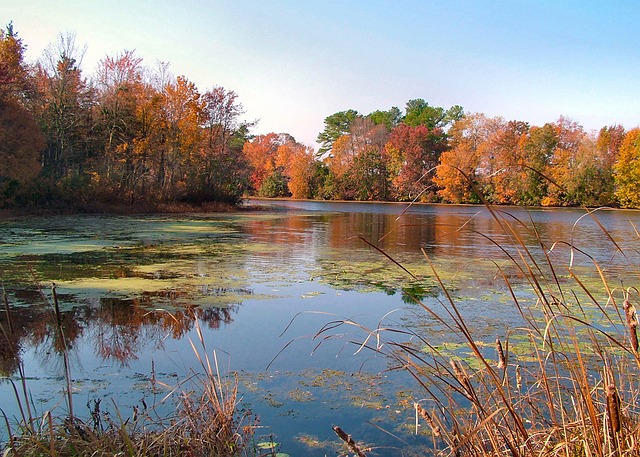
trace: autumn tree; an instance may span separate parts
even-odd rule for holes
[[[609,160],[609,155],[598,148],[596,138],[591,135],[585,134],[576,153],[576,162],[572,168],[571,179],[567,182],[568,190],[573,197],[576,204],[592,207],[611,205],[615,202],[614,189],[613,168]]]
[[[92,110],[94,102],[93,93],[90,86],[82,74],[80,66],[84,51],[78,48],[73,34],[61,34],[56,42],[47,49],[38,66],[37,80],[42,102],[38,110],[39,121],[47,141],[47,147],[43,156],[44,173],[55,181],[65,177],[68,183],[82,177],[84,164],[94,151],[91,132],[93,127]]]
[[[303,146],[292,156],[288,169],[289,176],[288,187],[290,193],[293,198],[304,199],[310,199],[316,197],[318,193],[318,185],[314,184],[314,180],[317,176],[318,165],[314,156],[314,152],[311,148]]]
[[[580,154],[582,144],[585,134],[583,128],[574,121],[561,116],[553,125],[557,140],[546,169],[546,176],[550,183],[547,187],[547,194],[540,203],[545,206],[571,206],[579,203],[579,198],[576,194],[577,189],[586,177],[577,172],[589,173],[580,162],[584,158],[584,154]]]
[[[0,206],[16,204],[25,191],[29,183],[40,173],[40,154],[45,146],[44,138],[33,116],[27,107],[30,102],[32,84],[29,78],[29,72],[24,60],[24,46],[10,23],[6,29],[0,31]]]
[[[283,143],[283,139],[281,135],[274,133],[256,136],[252,141],[245,143],[243,153],[249,165],[251,170],[249,179],[251,187],[254,193],[259,194],[262,187],[266,179],[276,171],[276,156],[278,149]]]
[[[610,205],[615,203],[615,192],[614,167],[618,157],[620,148],[625,137],[625,129],[620,124],[601,128],[594,142],[591,138],[589,142],[591,147],[586,158],[594,163],[592,166],[594,177],[592,187],[596,186],[599,190],[599,196],[597,200],[582,201],[583,203],[590,206],[603,205]]]
[[[98,114],[97,118],[98,130],[102,140],[104,154],[98,172],[100,180],[117,199],[135,200],[135,186],[144,172],[141,158],[134,148],[134,140],[139,137],[139,129],[137,111],[138,95],[142,93],[143,75],[142,59],[132,51],[125,51],[114,56],[107,56],[99,62],[95,81],[98,92]]]
[[[330,175],[328,182],[334,197],[342,199],[372,200],[376,199],[383,200],[388,198],[388,175],[386,166],[387,158],[384,147],[388,137],[388,131],[385,125],[381,124],[376,125],[372,120],[364,117],[358,117],[352,124],[348,133],[341,136],[334,143],[330,155],[325,159]]]
[[[5,29],[0,29],[0,98],[13,101],[27,108],[34,95],[34,87],[29,68],[24,59],[24,54],[26,47],[10,22]]]
[[[486,155],[485,160],[488,172],[483,180],[483,191],[490,202],[501,204],[518,204],[521,197],[521,184],[525,181],[527,172],[526,165],[527,159],[522,148],[520,147],[521,143],[527,136],[530,128],[528,123],[514,120],[505,122],[500,118],[494,118],[494,128],[488,140],[489,145],[485,149]]]
[[[618,157],[614,166],[615,192],[615,196],[622,207],[629,208],[640,208],[640,128],[636,128],[627,132],[620,147]]]
[[[289,193],[293,198],[306,199],[314,197],[314,190],[313,183],[316,162],[313,149],[297,142],[294,138],[289,136],[287,141],[280,145],[276,152],[276,170],[281,170],[281,174],[286,182],[287,188],[285,192],[280,193],[284,195]]]
[[[487,153],[488,139],[493,132],[491,119],[482,114],[471,114],[463,117],[455,122],[449,131],[449,135],[451,139],[451,148],[440,155],[440,163],[433,181],[439,187],[438,194],[444,201],[455,203],[477,203],[481,201],[478,193],[482,191],[482,181],[491,172],[487,165]]]
[[[595,146],[595,154],[602,163],[603,171],[608,177],[607,184],[607,192],[614,192],[613,186],[614,164],[616,163],[621,145],[624,140],[626,132],[623,126],[619,125],[612,125],[601,128],[597,136]]]
[[[312,149],[299,143],[291,135],[270,133],[265,135],[259,135],[245,144],[243,152],[251,168],[251,174],[250,179],[252,192],[263,197],[277,197],[292,196],[296,198],[310,198],[314,196],[315,188],[313,184],[316,160]]]
[[[133,109],[133,118],[135,127],[132,132],[131,143],[125,151],[128,152],[124,162],[129,170],[132,176],[128,184],[133,194],[133,199],[140,200],[162,200],[168,197],[164,170],[168,165],[163,159],[166,155],[167,143],[170,136],[167,132],[169,126],[166,110],[165,88],[171,83],[171,79],[166,80],[163,85],[157,86],[153,83],[154,73],[148,74],[149,80],[145,80],[146,71],[142,70],[143,78],[136,84],[132,85]],[[108,155],[106,159],[112,159]]]
[[[248,122],[240,119],[245,112],[242,105],[238,100],[238,95],[233,91],[217,85],[204,93],[202,99],[204,104],[203,115],[204,141],[202,147],[201,166],[197,181],[200,193],[205,200],[219,200],[231,203],[237,203],[248,186],[249,171],[250,167],[243,152],[243,148],[249,137],[249,129],[255,126],[255,122]]]
[[[45,146],[44,138],[31,114],[15,100],[0,97],[0,205],[9,205],[19,203],[20,195],[23,195],[30,181],[37,177],[40,171],[40,155]]]
[[[612,203],[614,198],[613,165],[612,157],[616,157],[620,142],[613,138],[608,146],[604,148],[601,135],[589,134],[577,123],[566,118],[562,117],[555,123],[559,140],[549,167],[549,173],[554,185],[549,188],[548,196],[542,203],[557,206],[573,205],[594,206],[608,205]],[[614,129],[614,138],[619,136],[618,130]]]
[[[292,195],[296,198],[311,198],[311,183],[313,179],[315,156],[312,149],[299,143],[291,135],[270,133],[265,135],[259,135],[245,144],[244,153],[251,166],[251,174],[250,179],[252,192],[258,195],[266,197],[280,197]]]
[[[440,128],[431,129],[425,125],[410,126],[402,123],[391,131],[388,141],[385,145],[385,151],[388,157],[388,170],[394,198],[400,200],[413,200],[422,196],[424,200],[428,200],[433,193],[426,192],[432,187],[432,177],[439,162],[440,156],[448,147],[446,136]]]
[[[522,165],[524,172],[521,178],[517,199],[518,203],[527,206],[536,206],[540,205],[547,194],[549,185],[548,172],[548,167],[559,140],[556,128],[553,123],[548,123],[540,127],[531,127],[527,135],[522,137],[519,146],[523,158]]]
[[[189,193],[189,188],[194,179],[200,164],[198,159],[201,143],[201,132],[200,123],[204,106],[196,86],[184,76],[178,76],[176,80],[167,84],[163,94],[163,104],[165,119],[165,127],[166,137],[163,160],[164,161],[161,171],[163,182],[163,189],[168,192],[169,199],[180,199]]]

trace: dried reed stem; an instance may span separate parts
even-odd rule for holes
[[[57,327],[62,344],[63,352],[63,359],[65,370],[65,375],[67,387],[67,398],[69,410],[69,417],[70,421],[74,421],[73,399],[71,383],[71,373],[68,355],[68,348],[62,323],[62,319],[57,295],[55,285],[52,285],[52,294],[55,314]]]
[[[51,411],[47,411],[45,414],[45,418],[47,422],[49,431],[49,448],[50,456],[53,457],[57,456],[56,447],[56,438],[54,430],[53,417],[52,419]]]
[[[3,285],[3,297],[4,307],[8,325],[8,335],[11,336],[13,335],[14,331],[11,315],[9,307],[8,298],[5,289]]]
[[[338,426],[331,427],[341,440],[343,440],[352,451],[355,452],[358,457],[366,457],[366,455],[355,442],[350,435],[345,432]]]

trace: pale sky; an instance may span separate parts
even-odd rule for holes
[[[10,20],[28,48],[27,59],[34,62],[61,33],[75,32],[77,45],[88,47],[82,65],[85,76],[92,76],[100,58],[133,49],[146,66],[154,67],[157,61],[168,61],[173,75],[184,75],[203,92],[217,85],[236,92],[249,120],[260,120],[251,133],[287,132],[301,142],[317,148],[316,137],[323,128],[324,118],[338,111],[354,109],[363,114],[396,106],[403,109],[409,99],[422,98],[434,106],[462,105],[467,113],[477,112],[542,125],[563,115],[581,124],[588,131],[618,123],[629,129],[640,125],[640,3],[636,0],[493,0],[329,0],[200,0],[4,0],[0,6],[0,23],[5,26]]]

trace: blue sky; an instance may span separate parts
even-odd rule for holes
[[[75,32],[77,44],[88,46],[82,65],[86,75],[92,75],[100,58],[133,48],[150,68],[158,61],[169,61],[173,75],[186,75],[202,92],[217,85],[236,91],[249,120],[260,119],[254,133],[287,132],[303,143],[317,147],[315,140],[326,116],[342,110],[355,109],[364,114],[394,106],[402,108],[409,99],[422,98],[437,106],[463,105],[466,112],[476,112],[543,125],[565,115],[590,130],[617,123],[631,129],[640,123],[640,1],[508,0],[433,0],[360,1],[250,0],[187,1],[115,0],[24,0],[5,2],[0,8],[0,23],[11,22],[28,47],[27,58],[33,62],[60,33]]]

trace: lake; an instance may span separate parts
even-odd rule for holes
[[[474,337],[488,344],[522,323],[503,281],[506,275],[521,302],[535,306],[535,296],[508,258],[520,256],[519,243],[530,247],[531,260],[544,263],[548,255],[557,267],[562,281],[569,267],[600,292],[594,261],[614,285],[637,286],[637,274],[629,268],[638,264],[638,233],[640,211],[600,210],[589,216],[581,209],[549,209],[495,208],[500,217],[479,206],[250,200],[238,213],[122,216],[94,215],[24,217],[0,221],[0,278],[10,306],[14,334],[0,352],[0,408],[11,418],[19,416],[11,381],[18,381],[18,365],[22,364],[35,409],[41,414],[48,409],[64,415],[64,368],[53,326],[52,285],[56,288],[70,354],[76,414],[88,416],[87,404],[101,398],[106,409],[113,399],[124,413],[159,400],[151,379],[173,387],[202,367],[189,341],[198,343],[197,326],[201,327],[208,355],[215,352],[221,372],[237,375],[242,408],[261,418],[257,435],[278,442],[280,451],[292,456],[336,455],[341,444],[331,428],[336,424],[359,440],[376,447],[378,455],[406,455],[432,446],[428,434],[415,435],[413,403],[426,395],[406,373],[394,369],[393,360],[359,345],[373,328],[386,327],[416,332],[437,347],[451,347],[452,355],[465,356],[458,340],[416,302],[442,313],[442,293],[426,255],[458,304],[465,321],[472,323]],[[5,329],[9,328],[4,311],[0,320]],[[505,231],[505,220],[516,232]]]

